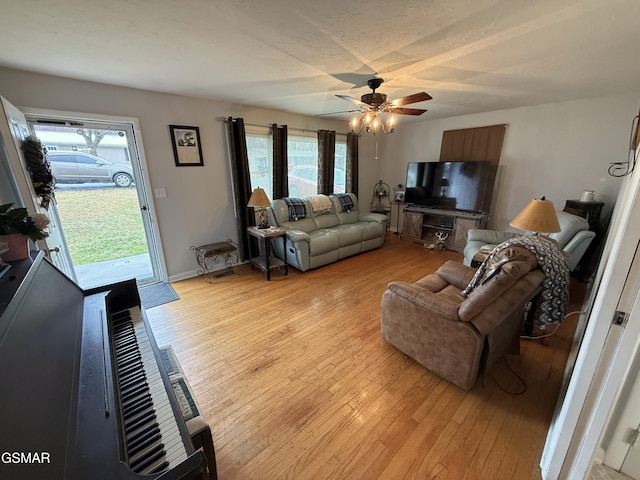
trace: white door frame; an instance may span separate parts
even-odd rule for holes
[[[58,215],[55,198],[51,199],[48,208],[42,206],[41,198],[35,193],[34,187],[26,167],[26,162],[21,147],[22,143],[30,134],[29,127],[24,113],[5,98],[0,96],[0,114],[3,118],[0,122],[0,145],[4,142],[7,173],[10,178],[5,182],[11,186],[13,194],[13,201],[26,207],[29,213],[43,213],[49,218],[50,222],[47,229],[49,236],[35,242],[40,250],[44,251],[46,255],[55,265],[72,279],[75,280],[75,274],[61,227]]]
[[[135,145],[133,153],[138,153],[140,170],[136,172],[143,181],[141,186],[135,185],[143,196],[142,201],[149,209],[150,227],[153,245],[149,246],[149,255],[155,255],[159,270],[158,275],[161,282],[167,282],[168,278],[160,234],[157,221],[156,210],[151,193],[151,186],[144,149],[139,119],[134,117],[127,117],[107,115],[63,111],[26,107],[18,107],[26,116],[29,121],[36,118],[43,119],[59,120],[60,119],[104,123],[128,124],[132,126]],[[132,168],[136,168],[135,162],[132,162]]]
[[[541,460],[542,475],[545,480],[553,480],[561,478],[584,478],[588,472],[610,415],[626,378],[629,365],[634,353],[640,333],[640,312],[629,312],[629,319],[626,328],[612,326],[612,321],[627,283],[635,284],[636,291],[625,293],[626,297],[636,299],[638,281],[630,271],[640,236],[640,225],[634,213],[640,211],[640,168],[636,168],[634,172],[624,179],[611,223],[610,230],[596,278],[597,289],[585,332],[565,397],[554,414]],[[638,152],[631,152],[630,158],[637,157]]]
[[[611,420],[615,421],[615,427],[611,435],[611,439],[604,453],[603,463],[614,470],[622,470],[625,460],[629,459],[631,446],[629,439],[630,430],[637,428],[640,424],[640,411],[637,407],[640,403],[640,375],[639,371],[640,363],[640,358],[636,356],[634,359],[633,370],[631,370],[629,380],[624,388],[628,395],[616,408],[620,413]],[[640,472],[634,476],[640,479]],[[638,443],[637,448],[640,448],[640,443]]]

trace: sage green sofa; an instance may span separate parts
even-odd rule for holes
[[[268,215],[270,225],[285,229],[287,233],[287,251],[284,253],[282,242],[278,241],[273,242],[273,247],[278,257],[284,259],[285,253],[288,264],[302,271],[313,269],[356,254],[381,247],[384,243],[387,221],[387,216],[382,214],[360,212],[356,195],[350,192],[348,196],[352,204],[351,208],[345,208],[341,202],[339,196],[333,195],[326,196],[320,195],[313,196],[314,206],[310,197],[299,198],[304,206],[304,218],[295,219],[290,216],[289,207],[286,201],[282,199],[273,200]],[[322,200],[325,208],[317,207],[317,200]]]
[[[596,234],[590,230],[588,221],[581,217],[562,211],[556,211],[561,231],[547,236],[557,241],[559,246],[569,257],[568,261],[570,272],[575,269]],[[523,235],[523,233],[482,229],[472,229],[467,232],[467,241],[464,251],[464,264],[470,266],[474,256],[479,250],[492,250],[501,243],[512,238]]]

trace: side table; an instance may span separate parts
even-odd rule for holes
[[[224,261],[225,269],[221,269],[215,275],[210,275],[205,278],[208,283],[212,283],[214,277],[218,277],[232,273],[237,273],[238,258],[237,247],[231,240],[198,246],[191,246],[190,249],[196,253],[196,258],[198,263],[201,268],[198,272],[198,275],[203,275],[215,272],[214,265]]]
[[[588,221],[590,230],[594,231],[596,235],[589,245],[572,273],[573,276],[584,282],[588,280],[596,269],[604,244],[604,240],[607,226],[601,222],[601,213],[604,206],[604,202],[582,202],[578,200],[566,200],[564,211],[584,218]]]
[[[284,267],[285,275],[288,275],[288,264],[286,259],[287,243],[286,230],[272,227],[261,229],[255,226],[247,227],[248,238],[251,251],[251,245],[250,236],[261,239],[263,250],[263,255],[255,255],[250,251],[250,261],[252,270],[254,265],[261,269],[265,274],[267,281],[270,280],[271,271],[278,268]],[[270,252],[270,244],[267,240],[273,239],[282,238],[283,244],[283,250],[285,253],[285,260],[280,259]]]
[[[589,223],[591,231],[600,226],[600,218],[602,210],[604,206],[604,202],[583,202],[579,200],[567,200],[563,210],[568,213],[580,216],[586,219]]]

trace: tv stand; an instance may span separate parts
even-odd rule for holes
[[[444,243],[447,249],[462,252],[466,244],[467,232],[473,228],[485,228],[488,216],[487,214],[416,206],[409,206],[404,209],[402,237],[425,244],[434,244],[438,239],[436,232],[448,235]]]

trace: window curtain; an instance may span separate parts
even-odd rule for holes
[[[335,139],[335,131],[323,130],[319,130],[317,134],[318,140],[318,184],[317,189],[318,193],[328,195],[332,194],[334,189]]]
[[[248,259],[250,255],[249,245],[246,233],[247,227],[255,225],[255,216],[247,204],[251,195],[251,184],[244,122],[242,118],[236,118],[228,117],[226,121],[231,169],[235,210],[236,214],[238,237],[238,247],[240,260],[244,261]]]
[[[345,179],[345,191],[353,193],[358,197],[358,172],[359,168],[358,155],[358,142],[359,136],[354,133],[347,133],[346,152]]]
[[[288,197],[288,154],[287,149],[288,129],[286,125],[280,126],[272,124],[273,154],[273,193],[274,199],[278,199]]]

